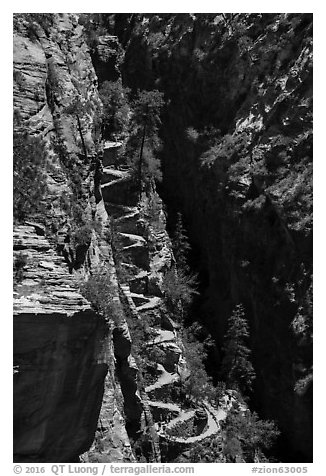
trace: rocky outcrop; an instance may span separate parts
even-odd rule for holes
[[[133,454],[126,428],[125,418],[122,416],[123,412],[123,396],[119,385],[114,375],[114,366],[111,364],[108,375],[105,381],[103,397],[100,415],[98,420],[95,438],[91,447],[88,451],[81,456],[82,462],[92,462],[96,463],[103,462],[134,462],[135,458]]]
[[[109,339],[107,323],[91,307],[79,291],[77,282],[69,272],[63,257],[55,253],[46,237],[42,226],[30,224],[16,227],[14,233],[14,263],[19,274],[19,283],[15,284],[14,299],[14,439],[15,461],[35,462],[48,462],[77,461],[79,455],[89,447],[93,440],[103,395],[103,382],[108,369]]]
[[[114,375],[113,318],[123,318],[110,243],[104,238],[109,232],[109,220],[103,204],[97,182],[101,153],[99,122],[101,107],[97,89],[97,79],[77,15],[63,14],[16,14],[14,21],[14,96],[15,128],[42,138],[45,143],[46,157],[46,191],[44,199],[44,213],[36,212],[14,228],[14,452],[16,461],[45,462],[59,462],[78,461],[79,456],[90,448],[99,431],[105,443],[104,457],[109,461],[132,461],[133,457],[122,414],[121,391]],[[114,307],[111,315],[104,319],[81,294],[80,288],[91,272],[103,265],[112,283]],[[86,231],[86,240],[80,244],[76,238],[80,229]],[[118,343],[121,352],[128,352],[130,345],[120,347],[121,339]],[[94,451],[82,457],[94,461]],[[97,437],[95,443],[104,443]]]
[[[92,53],[92,60],[95,67],[97,75],[99,79],[100,84],[106,80],[115,80],[121,75],[119,67],[122,60],[123,55],[123,51],[121,46],[116,36],[107,34],[108,35],[100,35],[98,38],[96,47]]]

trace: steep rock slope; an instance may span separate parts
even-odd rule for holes
[[[130,169],[117,165],[115,152],[122,144],[109,142],[102,146],[100,132],[101,105],[97,92],[97,80],[78,19],[75,15],[24,15],[15,18],[14,99],[18,128],[45,139],[47,155],[45,213],[36,212],[15,229],[15,259],[18,282],[15,287],[15,396],[17,407],[15,452],[17,461],[75,461],[83,451],[82,461],[134,461],[125,426],[124,413],[129,434],[137,439],[140,430],[147,441],[145,445],[146,461],[161,461],[160,440],[183,447],[219,432],[220,416],[207,406],[206,411],[187,411],[164,400],[165,389],[188,375],[176,326],[166,312],[161,280],[173,261],[162,205],[152,182],[140,197]],[[183,210],[193,245],[198,249],[203,293],[195,314],[210,329],[220,352],[228,318],[235,304],[243,301],[251,329],[251,343],[257,380],[253,401],[263,416],[277,419],[285,437],[287,458],[311,459],[311,188],[311,19],[309,15],[122,15],[110,16],[108,33],[102,31],[92,57],[101,81],[118,77],[117,61],[122,62],[123,80],[133,88],[160,88],[167,101],[162,126],[164,179],[162,191],[172,219],[175,212]],[[109,277],[112,318],[103,319],[80,294],[78,287],[95,269],[104,269]],[[179,422],[192,424],[193,437],[174,436]],[[152,348],[157,348],[154,362],[134,360]],[[166,432],[154,421],[166,416],[173,418]],[[118,34],[124,52],[113,34]],[[27,394],[35,395],[34,404]]]
[[[111,276],[113,293],[119,299],[110,244],[102,238],[108,231],[109,223],[97,185],[100,168],[101,145],[98,127],[101,105],[97,91],[97,81],[82,30],[75,15],[19,14],[14,17],[14,98],[15,132],[26,131],[32,136],[42,138],[45,144],[46,165],[45,170],[46,191],[42,197],[43,211],[37,209],[14,227],[14,260],[16,279],[14,290],[14,450],[16,461],[57,462],[77,461],[80,454],[89,449],[94,438],[104,391],[107,418],[103,418],[103,424],[108,426],[106,419],[115,416],[109,429],[111,437],[116,440],[110,461],[121,461],[133,459],[127,434],[116,401],[120,386],[114,380],[113,317],[105,320],[81,294],[79,289],[89,271],[101,265],[105,266]]]
[[[312,144],[312,16],[307,14],[173,15],[125,16],[116,20],[129,33],[128,40],[121,33],[126,49],[123,71],[126,83],[133,87],[157,87],[164,92],[168,101],[163,122],[163,159],[164,181],[162,192],[172,217],[178,205],[185,214],[191,238],[199,254],[199,265],[203,278],[203,298],[200,304],[201,318],[215,337],[219,350],[222,345],[228,318],[235,303],[243,302],[250,322],[254,366],[257,374],[254,401],[262,416],[276,419],[284,435],[283,445],[290,459],[312,460],[311,312]]]

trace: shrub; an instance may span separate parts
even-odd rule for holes
[[[199,137],[199,132],[195,129],[192,127],[190,127],[186,129],[186,136],[190,142],[195,143],[196,143]]]
[[[103,116],[104,132],[103,130],[104,137],[109,137],[112,135],[119,137],[123,136],[126,134],[129,122],[130,110],[128,100],[130,89],[122,85],[121,81],[104,81],[99,90],[99,94],[102,102],[104,111]]]
[[[107,34],[107,30],[104,25],[106,21],[106,14],[100,13],[91,14],[83,13],[79,15],[78,23],[84,27],[84,32],[86,37],[86,41],[92,53],[95,53],[99,40],[99,36]]]
[[[248,411],[244,414],[239,412],[231,411],[228,415],[225,422],[225,441],[223,451],[229,462],[240,455],[244,458],[246,462],[254,462],[255,456],[270,448],[274,443],[280,433],[277,428],[274,422],[268,421],[260,420],[255,412]]]
[[[23,280],[24,276],[24,267],[26,266],[27,262],[27,256],[20,252],[15,258],[14,263],[14,280],[18,283],[19,283]]]
[[[148,46],[153,50],[152,54],[155,56],[153,57],[157,56],[157,52],[156,54],[155,51],[161,48],[165,40],[165,37],[162,32],[156,32],[152,33],[151,31],[146,39],[147,41]]]
[[[186,381],[182,382],[182,390],[187,397],[199,402],[205,398],[209,400],[211,399],[215,399],[215,391],[210,378],[207,374],[204,363],[204,361],[207,355],[204,343],[198,341],[192,333],[191,329],[183,330],[182,339],[184,346],[184,356],[190,371],[190,375]]]
[[[190,448],[188,452],[187,459],[193,463],[212,463],[216,462],[221,463],[223,462],[222,453],[221,438],[218,436],[214,436],[207,438],[201,442],[193,444]]]
[[[85,141],[83,134],[82,125],[80,120],[80,116],[87,114],[90,110],[91,106],[89,101],[86,99],[85,103],[81,97],[75,97],[71,103],[66,107],[65,106],[64,112],[69,115],[75,116],[77,122],[77,126],[80,138],[81,144],[84,154],[85,158],[87,159],[88,146]]]
[[[146,214],[148,218],[151,225],[160,226],[164,231],[165,229],[164,221],[161,218],[161,216],[163,205],[161,200],[157,194],[151,194],[149,197],[148,206],[146,212]]]
[[[158,182],[162,182],[163,178],[161,167],[161,161],[153,152],[150,148],[146,147],[144,149],[144,156],[143,173],[142,178],[144,182],[148,182],[154,180]]]
[[[148,349],[148,357],[150,361],[150,362],[159,363],[163,364],[165,360],[166,355],[164,351],[160,348],[158,346],[154,346]]]
[[[90,221],[79,227],[78,228],[77,226],[72,235],[73,241],[76,247],[77,246],[89,246],[91,239],[93,229],[92,222]]]
[[[109,273],[105,266],[102,266],[94,272],[85,283],[81,284],[81,291],[85,298],[89,300],[97,312],[98,311],[107,321],[112,322],[119,323],[120,317],[118,310],[115,308],[113,299],[114,295],[114,288],[111,281]]]
[[[225,173],[231,163],[237,160],[242,156],[247,155],[250,139],[249,135],[245,132],[239,132],[241,133],[227,134],[225,135],[217,141],[215,145],[202,154],[201,159],[201,165],[209,167],[215,163],[220,164],[222,169]]]
[[[18,222],[22,222],[31,215],[36,213],[40,213],[44,211],[44,206],[42,202],[44,200],[47,188],[46,183],[46,153],[43,141],[38,137],[33,137],[24,132],[15,132],[13,139],[13,208],[14,220]]]
[[[177,270],[174,268],[172,268],[166,272],[163,279],[163,292],[168,304],[175,306],[179,303],[181,303],[182,307],[188,307],[191,303],[194,295],[199,293],[196,289],[197,283],[197,276],[194,274],[188,274],[182,270]]]

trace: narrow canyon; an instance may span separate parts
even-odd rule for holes
[[[87,14],[14,13],[13,93],[14,337],[14,462],[132,462],[171,463],[312,462],[312,14],[300,13],[235,13]]]

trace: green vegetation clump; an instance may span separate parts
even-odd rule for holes
[[[178,211],[177,218],[175,228],[172,239],[172,243],[173,249],[174,254],[178,268],[180,268],[185,272],[189,271],[188,260],[188,255],[191,248],[189,241],[183,222],[182,214]]]
[[[67,177],[69,184],[69,188],[71,191],[71,195],[65,192],[62,195],[62,204],[65,210],[72,216],[78,219],[85,211],[86,201],[87,196],[85,190],[84,181],[89,171],[88,167],[85,167],[85,163],[79,158],[77,154],[68,152],[64,143],[60,138],[56,137],[52,139],[52,145],[54,152],[58,155],[62,167]]]
[[[24,269],[27,264],[27,255],[26,255],[21,252],[15,257],[14,262],[14,281],[17,283],[21,283],[24,278]]]
[[[108,322],[119,324],[120,318],[121,317],[114,303],[113,297],[115,295],[113,286],[107,269],[104,265],[100,267],[90,276],[86,282],[81,285],[81,291],[85,298],[90,301],[96,311],[100,313]]]
[[[73,230],[72,235],[72,239],[76,247],[79,246],[84,246],[88,247],[90,244],[93,230],[95,230],[99,231],[100,229],[100,225],[98,222],[90,220],[85,220],[84,218],[84,224],[80,224],[74,227]]]
[[[87,209],[88,201],[87,190],[85,180],[89,172],[89,167],[85,167],[85,163],[76,154],[68,153],[63,142],[57,139],[52,142],[53,148],[59,157],[62,166],[67,176],[70,192],[63,192],[60,198],[60,205],[62,209],[70,218],[70,242],[78,253],[79,257],[75,256],[73,267],[78,268],[82,263],[87,249],[90,244],[93,231],[101,234],[101,223],[91,218],[90,213]],[[73,113],[74,105],[71,105],[72,109],[68,109],[68,113]]]
[[[163,278],[162,288],[167,306],[178,320],[182,320],[187,308],[191,305],[194,295],[198,294],[197,287],[198,284],[196,275],[177,268],[170,268],[165,274]]]
[[[251,352],[246,343],[249,337],[249,333],[248,324],[245,318],[245,314],[243,306],[240,304],[236,306],[229,319],[227,332],[225,336],[225,342],[223,347],[224,357],[222,362],[221,371],[228,387],[235,388],[239,388],[242,393],[246,394],[252,390],[252,384],[255,378],[255,372],[249,358]]]
[[[129,163],[134,172],[135,178],[138,184],[139,190],[141,193],[143,183],[147,184],[154,180],[162,181],[162,176],[159,159],[157,155],[161,147],[161,143],[158,133],[161,123],[160,114],[164,104],[163,94],[157,90],[147,91],[143,90],[138,92],[137,96],[132,103],[131,134],[127,146],[127,155],[129,158]]]
[[[230,165],[238,160],[248,152],[249,140],[249,135],[245,132],[240,132],[242,133],[227,134],[216,140],[215,144],[205,152],[201,155],[201,165],[210,167],[210,166],[221,163],[224,167],[224,171],[225,173]]]
[[[79,14],[78,23],[83,26],[86,39],[86,41],[90,49],[92,54],[96,52],[96,49],[99,42],[99,37],[107,34],[107,20],[108,14],[102,13],[96,13],[92,14],[86,13]]]
[[[187,453],[187,460],[196,463],[204,462],[207,463],[225,463],[244,462],[249,463],[258,462],[270,462],[264,453],[272,448],[276,441],[280,433],[274,422],[259,419],[256,413],[251,413],[248,409],[245,413],[234,410],[232,410],[222,424],[222,431],[221,435],[215,435],[199,443],[193,444]]]
[[[195,144],[198,140],[200,136],[199,132],[195,129],[192,127],[188,127],[186,131],[186,136],[189,141]]]
[[[193,463],[221,463],[225,462],[222,451],[222,445],[221,436],[213,436],[206,439],[202,442],[196,443],[192,445],[187,453],[187,461],[191,461]]]
[[[41,138],[31,136],[26,132],[14,132],[13,143],[13,214],[15,223],[20,223],[32,215],[36,214],[45,213],[44,201],[47,189],[46,180],[46,153],[45,146]]]
[[[184,329],[182,333],[182,340],[184,347],[184,356],[190,371],[190,375],[186,380],[182,382],[182,393],[184,394],[185,398],[196,403],[200,403],[205,398],[208,400],[216,400],[217,396],[213,387],[211,378],[208,375],[206,371],[204,362],[207,356],[205,344],[197,340],[193,332],[193,329],[189,328],[190,329]]]
[[[81,120],[81,117],[89,112],[91,106],[89,101],[84,102],[81,97],[76,97],[64,110],[65,113],[70,115],[75,116],[77,122],[77,126],[84,155],[86,160],[88,157],[88,148],[84,138]]]
[[[123,86],[121,80],[116,81],[104,81],[99,89],[99,93],[103,106],[104,111],[103,114],[103,134],[104,138],[110,138],[123,139],[127,135],[130,118],[130,112],[129,99],[130,89]]]
[[[267,460],[263,452],[272,447],[280,433],[273,421],[260,420],[255,412],[246,411],[246,413],[231,411],[228,415],[224,424],[224,428],[225,438],[223,448],[223,452],[226,457],[227,462],[234,462],[238,455],[247,462],[254,462],[258,457],[260,461]]]
[[[156,365],[152,364],[162,361],[165,357],[164,352],[151,346],[145,344],[154,337],[150,327],[153,325],[153,318],[146,316],[142,316],[142,319],[137,319],[127,312],[126,314],[126,318],[132,341],[132,354],[136,361],[139,370],[137,376],[139,386],[142,390],[148,385],[152,384],[154,376],[157,377],[156,372]]]
[[[191,437],[196,436],[196,427],[194,424],[194,417],[192,417],[185,421],[181,422],[178,423],[171,428],[166,430],[167,434],[170,436],[180,438],[187,438]]]
[[[191,272],[188,263],[188,255],[191,247],[185,230],[183,224],[181,213],[178,213],[174,233],[172,239],[173,250],[176,262],[176,267],[173,267],[166,272],[163,278],[163,290],[167,306],[177,320],[183,320],[193,300],[194,296],[198,293],[197,289],[198,285],[198,278],[196,274]]]

